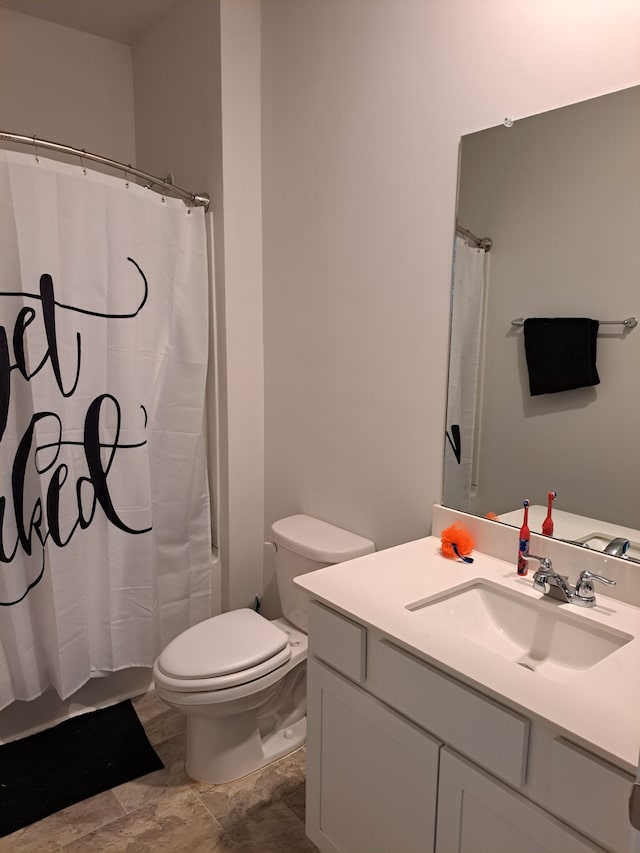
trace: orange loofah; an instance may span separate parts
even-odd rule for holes
[[[469,554],[473,550],[474,544],[472,536],[465,526],[461,522],[456,522],[441,532],[441,550],[443,555],[448,558],[461,558]],[[457,548],[457,554],[453,547]]]
[[[486,518],[490,520],[500,521],[498,516],[495,512],[491,511],[486,514]]]

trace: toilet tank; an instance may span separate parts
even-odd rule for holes
[[[305,596],[293,582],[294,578],[308,572],[374,552],[375,544],[370,540],[325,522],[300,513],[277,521],[271,526],[276,548],[275,565],[279,597],[284,616],[294,625],[306,633],[308,629],[307,600]]]

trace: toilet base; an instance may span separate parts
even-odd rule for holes
[[[216,739],[209,717],[193,714],[187,716],[187,740],[185,769],[190,778],[213,785],[228,782],[249,774],[294,751],[305,743],[307,724],[306,716],[283,729],[278,730],[261,737],[255,723],[255,714],[247,713],[226,720],[223,737]]]
[[[255,680],[224,689],[199,691],[190,689],[179,691],[173,689],[173,680],[167,688],[166,680],[157,663],[154,667],[155,690],[161,699],[186,715],[186,746],[185,771],[195,780],[211,784],[218,784],[234,780],[253,772],[299,748],[306,740],[306,672],[307,636],[283,619],[273,621],[287,634],[291,648],[290,661]]]

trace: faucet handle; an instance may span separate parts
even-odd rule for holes
[[[540,564],[540,569],[546,572],[552,571],[552,563],[550,558],[546,557],[539,556],[527,552],[523,554],[524,559],[533,559],[537,560]]]
[[[583,570],[580,574],[577,582],[577,586],[583,582],[590,582],[591,580],[595,580],[602,583],[606,585],[616,585],[616,581],[607,578],[593,573],[588,570]]]
[[[584,606],[590,607],[596,605],[596,599],[593,585],[593,581],[597,581],[606,585],[616,585],[615,581],[593,573],[588,570],[582,570],[576,583],[573,595],[574,603]]]

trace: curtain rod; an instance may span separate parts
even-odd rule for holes
[[[81,161],[88,160],[102,164],[125,174],[137,177],[147,182],[147,188],[160,187],[168,194],[173,194],[183,199],[187,204],[208,209],[210,202],[210,197],[208,193],[192,193],[174,185],[171,176],[162,179],[144,172],[131,166],[100,155],[94,154],[81,149],[49,141],[32,136],[28,136],[0,131],[0,139],[5,141],[34,146],[36,150],[40,148],[56,151],[78,157]]]
[[[477,237],[471,232],[460,226],[456,226],[456,233],[475,246],[487,252],[491,251],[492,245],[492,240],[489,238],[481,238]]]

